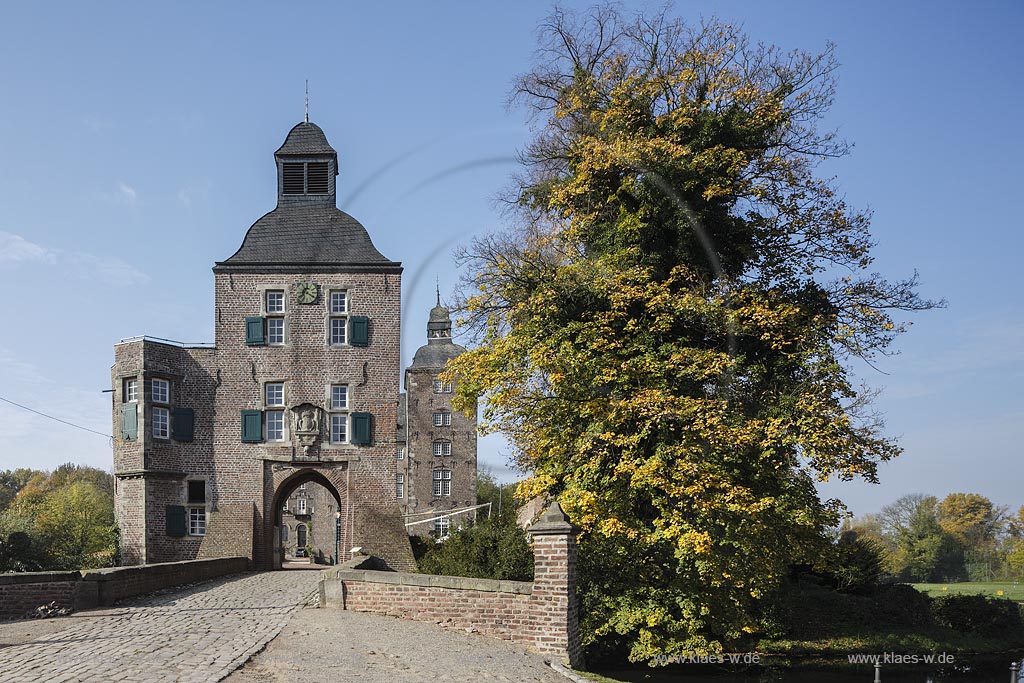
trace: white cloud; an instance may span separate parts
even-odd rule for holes
[[[0,263],[16,263],[33,262],[54,265],[57,259],[55,252],[40,245],[31,242],[16,234],[0,231]]]
[[[118,190],[122,199],[129,204],[132,205],[136,204],[137,200],[137,192],[135,189],[123,182],[118,183]]]
[[[134,285],[149,281],[149,276],[127,263],[115,258],[97,256],[87,252],[71,251],[49,248],[29,241],[17,234],[0,231],[0,265],[38,264],[60,267],[63,271],[81,279],[97,279],[106,284],[119,285]]]

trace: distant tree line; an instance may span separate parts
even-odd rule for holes
[[[0,472],[0,572],[84,569],[113,566],[118,563],[118,534],[113,511],[114,479],[111,474],[99,469],[67,463],[50,472],[22,468]]]
[[[848,547],[874,545],[881,558],[881,570],[895,580],[911,582],[938,582],[1016,580],[1024,577],[1024,506],[1011,515],[1006,507],[994,505],[987,497],[976,493],[951,493],[941,500],[934,496],[919,494],[905,495],[877,513],[846,521],[841,530],[840,540]]]

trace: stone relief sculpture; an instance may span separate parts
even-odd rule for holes
[[[309,448],[318,442],[320,435],[320,408],[310,403],[304,403],[291,409],[292,415],[293,431],[297,437],[300,445],[304,447],[304,453],[308,455]]]

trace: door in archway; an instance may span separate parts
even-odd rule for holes
[[[296,556],[305,556],[305,547],[307,544],[307,528],[305,524],[299,524],[296,528]]]

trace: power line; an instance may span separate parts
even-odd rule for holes
[[[41,416],[61,423],[72,427],[111,439],[114,439],[111,435],[99,432],[77,424],[67,421],[20,404],[0,396],[0,401],[2,401]]]

